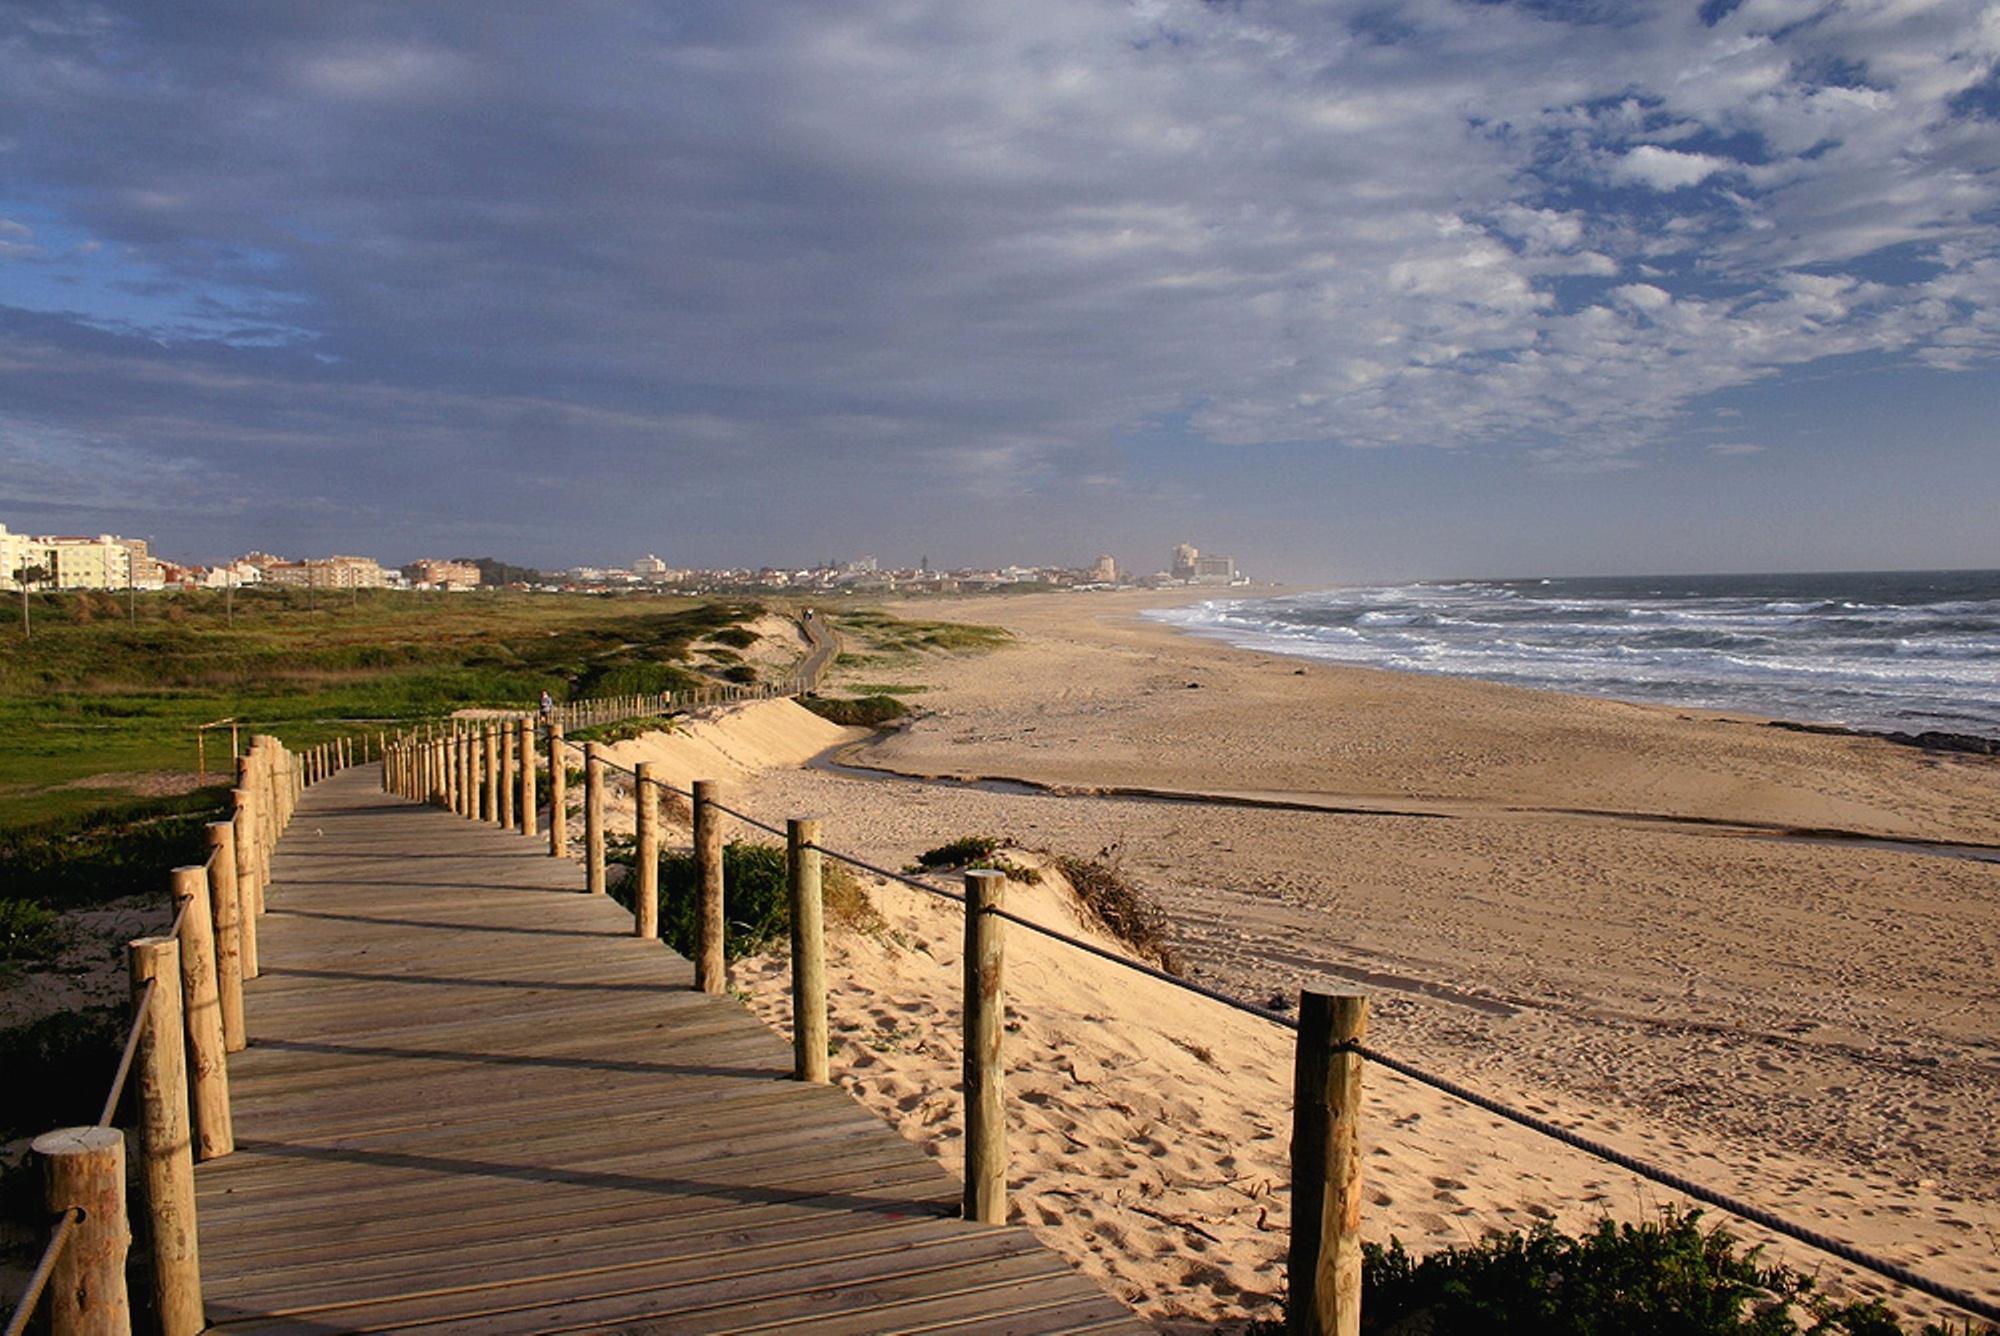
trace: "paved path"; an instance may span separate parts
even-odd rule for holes
[[[310,790],[279,850],[260,942],[264,973],[246,989],[251,1047],[231,1061],[238,1152],[198,1169],[200,1243],[209,1320],[225,1331],[897,1331],[1062,1332],[1143,1331],[1145,1327],[1022,1229],[973,1225],[953,1218],[959,1186],[917,1149],[839,1090],[788,1081],[790,1047],[732,999],[691,992],[691,965],[664,947],[631,937],[629,915],[609,901],[580,894],[581,870],[537,842],[379,793],[371,767],[357,767]]]

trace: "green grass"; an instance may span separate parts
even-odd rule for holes
[[[238,590],[232,626],[220,592],[141,594],[136,624],[124,620],[124,600],[82,592],[33,596],[34,636],[24,641],[17,621],[0,626],[0,833],[135,807],[131,795],[114,789],[65,787],[92,774],[195,770],[195,724],[231,715],[298,747],[471,706],[520,706],[547,690],[557,699],[681,689],[705,680],[684,668],[695,644],[761,614],[761,605],[744,600],[495,593],[447,595],[364,590],[357,598],[321,593],[315,609],[303,590]],[[209,766],[227,770],[229,739],[226,728],[209,734]]]
[[[1012,634],[997,626],[899,618],[875,608],[844,609],[830,616],[833,625],[847,643],[840,656],[841,664],[892,663],[936,653],[974,653],[996,649],[1011,643]]]

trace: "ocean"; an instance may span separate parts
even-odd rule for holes
[[[1492,681],[1634,701],[1737,711],[1795,721],[1904,732],[1940,731],[2000,737],[2000,571],[1463,580],[1340,589],[1269,599],[1225,599],[1147,614],[1152,617],[1247,648],[1396,670],[1470,676]]]

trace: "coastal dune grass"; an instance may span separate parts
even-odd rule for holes
[[[791,922],[786,850],[780,846],[732,841],[723,850],[725,897],[724,955],[730,961],[789,944]],[[698,870],[692,852],[664,850],[659,856],[659,922],[662,939],[674,950],[691,958],[697,950]],[[827,920],[835,926],[865,930],[880,922],[863,886],[843,865],[822,862],[822,902]],[[630,837],[613,837],[607,848],[607,862],[631,871],[637,855]],[[636,877],[629,874],[610,888],[610,895],[628,909],[635,903]]]

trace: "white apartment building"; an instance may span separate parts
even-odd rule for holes
[[[14,574],[23,567],[40,564],[43,553],[38,543],[26,535],[12,533],[4,525],[0,525],[0,589],[15,590],[19,588]]]
[[[127,539],[112,535],[84,536],[62,535],[39,536],[13,535],[0,528],[0,587],[19,589],[13,573],[24,565],[40,566],[46,574],[41,588],[64,589],[122,590],[131,587],[156,591],[164,587],[163,573],[142,539]]]

